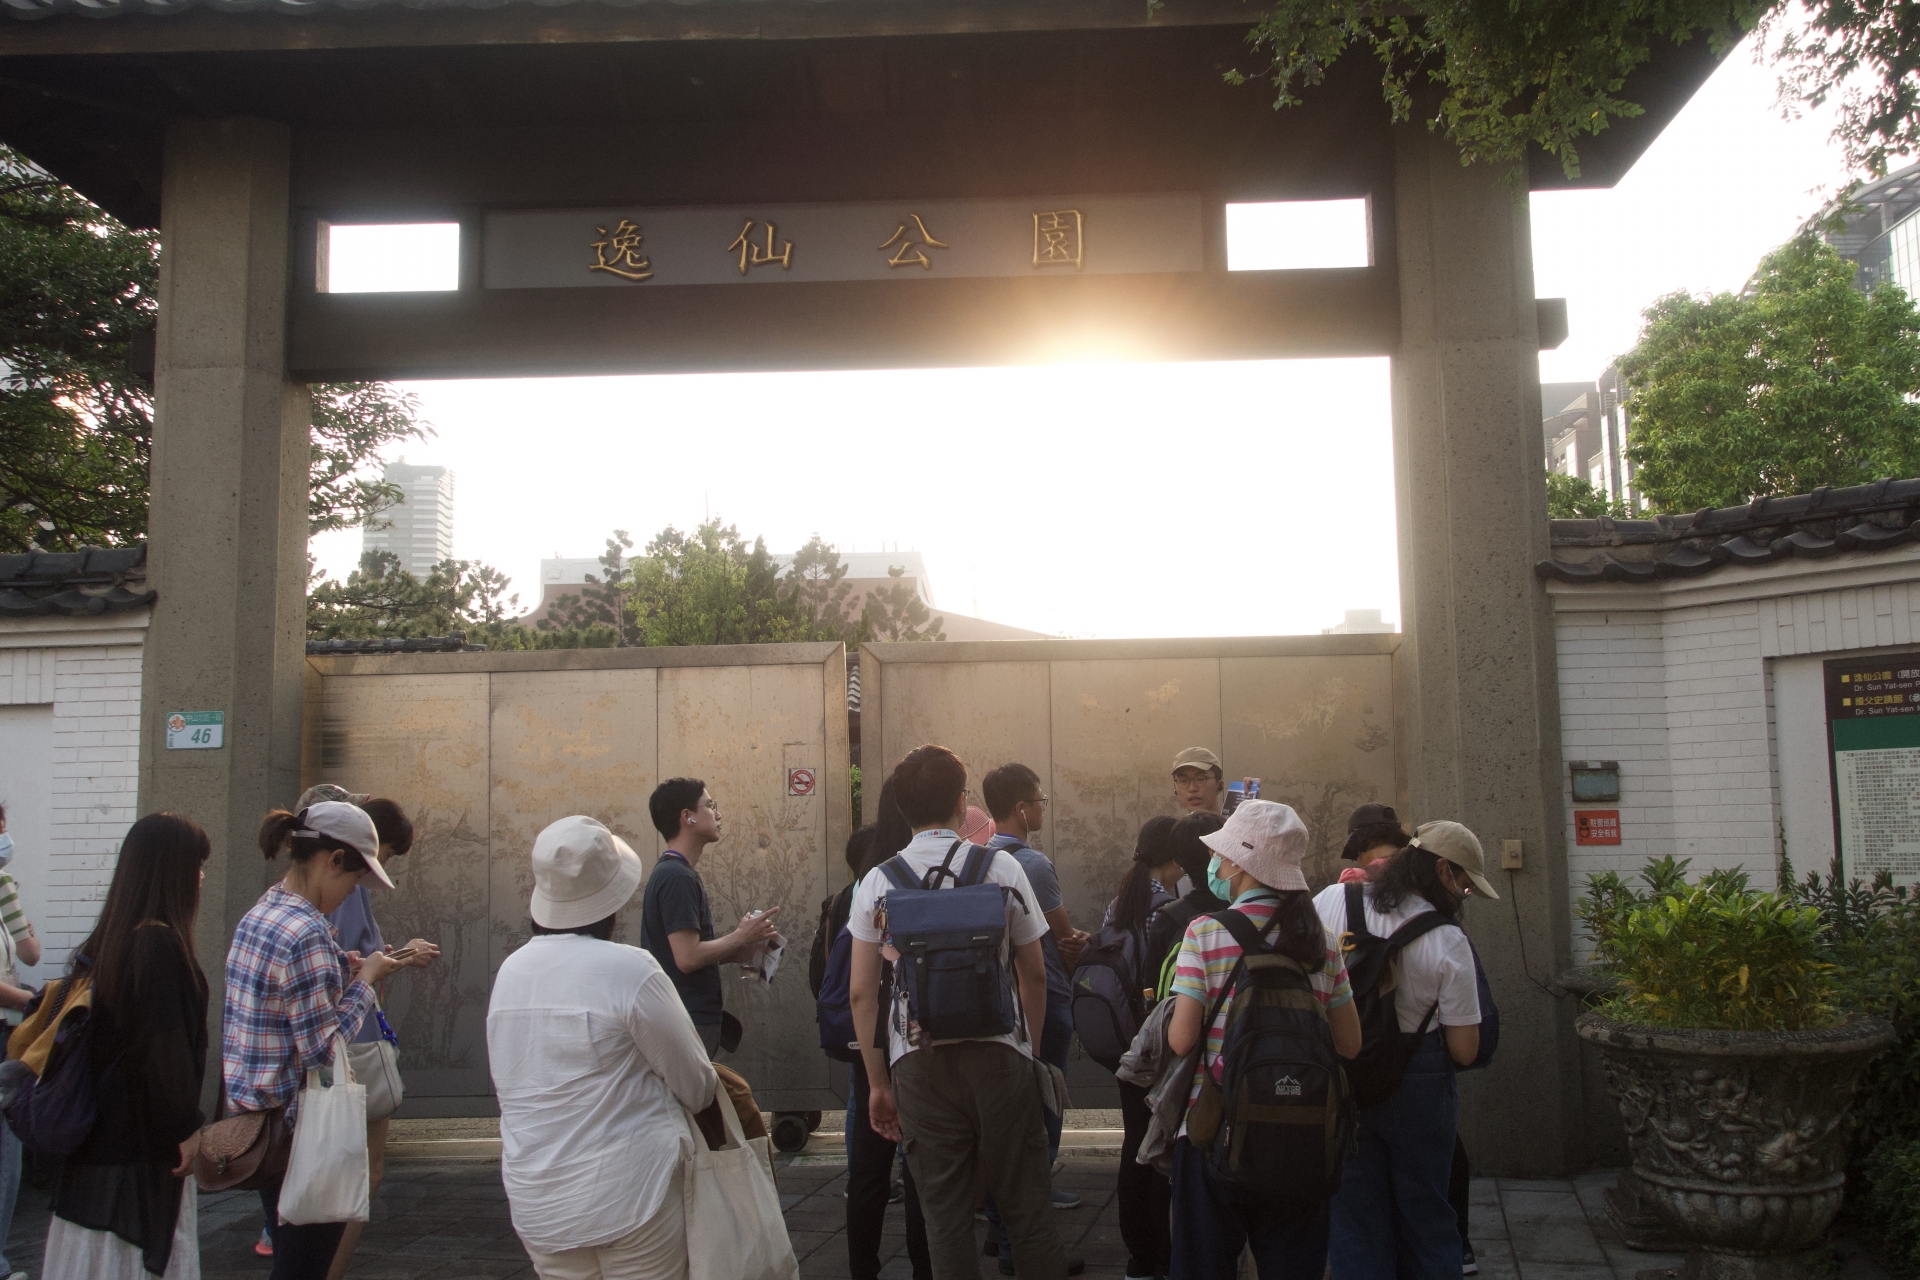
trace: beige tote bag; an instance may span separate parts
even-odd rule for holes
[[[278,1206],[281,1222],[298,1225],[368,1220],[370,1182],[367,1145],[366,1090],[354,1080],[344,1037],[335,1034],[331,1087],[323,1084],[320,1069],[310,1069],[301,1092],[286,1172],[281,1187]]]
[[[725,1148],[710,1151],[691,1112],[684,1112],[695,1153],[683,1163],[683,1187],[690,1280],[797,1280],[799,1268],[784,1221],[773,1175],[770,1142],[766,1136],[746,1140],[727,1089],[715,1090],[728,1138]]]

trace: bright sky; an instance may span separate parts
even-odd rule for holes
[[[1386,360],[1176,364],[1070,364],[1020,369],[433,382],[410,383],[439,437],[404,450],[409,462],[448,465],[457,475],[454,555],[504,570],[528,607],[538,599],[540,558],[597,556],[610,529],[625,528],[641,543],[669,522],[688,530],[710,512],[788,552],[816,531],[845,549],[916,548],[923,553],[939,607],[1054,634],[1098,637],[1315,634],[1357,608],[1399,617]],[[1664,292],[1738,289],[1766,250],[1785,239],[1848,178],[1824,115],[1783,123],[1774,104],[1774,76],[1738,49],[1615,190],[1534,196],[1536,293],[1568,297],[1572,337],[1540,360],[1542,381],[1590,380],[1634,341],[1640,310]],[[344,577],[359,557],[359,531],[316,537],[311,548],[325,570]],[[335,272],[352,269],[352,246],[334,241]]]

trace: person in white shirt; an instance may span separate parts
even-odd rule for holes
[[[592,817],[573,816],[548,825],[534,842],[531,914],[536,936],[506,959],[495,978],[487,1020],[488,1051],[501,1114],[502,1174],[516,1231],[542,1280],[678,1280],[689,1272],[680,1165],[694,1150],[688,1115],[712,1104],[718,1081],[703,1044],[673,984],[650,953],[611,941],[615,916],[643,881],[643,867],[633,850]]]
[[[1017,992],[1011,1032],[983,1038],[929,1040],[915,1021],[903,983],[895,983],[885,1047],[878,1045],[881,960],[895,961],[885,922],[885,899],[893,883],[882,866],[866,874],[854,896],[847,926],[852,937],[850,1005],[870,1083],[868,1120],[875,1133],[903,1144],[920,1195],[935,1280],[978,1280],[974,1214],[980,1189],[992,1192],[1022,1280],[1063,1280],[1068,1264],[1052,1215],[1049,1160],[1041,1091],[1046,1069],[1033,1058],[1031,1029],[1044,1026],[1047,994],[1041,939],[1049,930],[1024,871],[1011,855],[995,850],[984,877],[1006,891],[1007,926],[1000,967]],[[890,777],[895,798],[915,837],[899,854],[914,877],[923,878],[946,860],[957,874],[968,854],[958,833],[967,811],[966,767],[950,750],[929,744],[909,753]]]
[[[1397,1090],[1385,1101],[1359,1111],[1358,1150],[1332,1203],[1329,1260],[1333,1280],[1455,1280],[1462,1275],[1464,1244],[1447,1194],[1459,1114],[1455,1067],[1472,1065],[1479,1053],[1481,1013],[1472,948],[1457,919],[1467,896],[1499,897],[1483,874],[1484,855],[1477,837],[1459,822],[1437,821],[1421,825],[1407,848],[1369,867],[1363,897],[1366,931],[1382,939],[1422,914],[1437,912],[1447,921],[1407,943],[1392,966],[1394,1010],[1400,1032],[1410,1034],[1425,1028]],[[1348,885],[1336,883],[1317,894],[1314,904],[1328,933],[1335,937],[1358,930],[1348,918]]]

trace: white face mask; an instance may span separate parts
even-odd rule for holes
[[[5,833],[0,833],[0,867],[5,867],[11,858],[13,849],[13,841],[10,835]]]

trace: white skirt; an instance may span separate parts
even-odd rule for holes
[[[153,1280],[144,1265],[141,1248],[113,1234],[81,1227],[56,1216],[51,1217],[40,1280]],[[163,1280],[201,1280],[197,1233],[197,1188],[191,1176],[185,1180],[171,1253]]]

